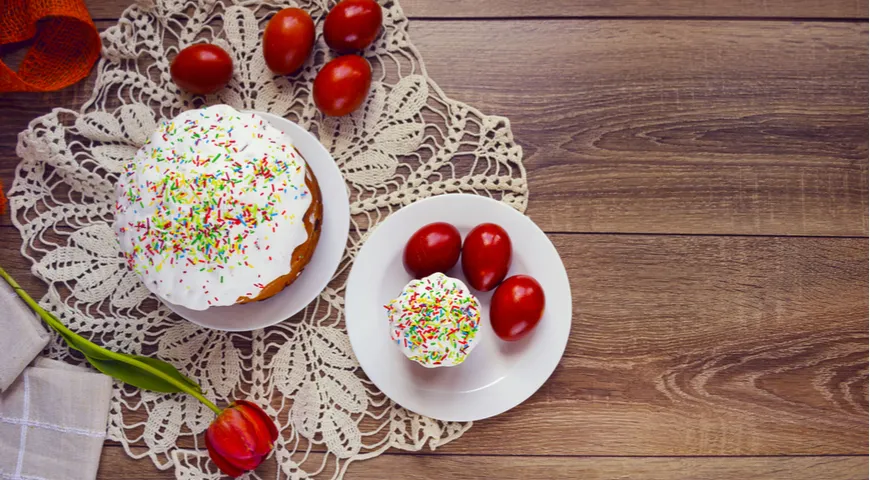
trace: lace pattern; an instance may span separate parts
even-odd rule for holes
[[[490,195],[524,212],[529,197],[521,149],[514,141],[507,118],[484,115],[473,107],[449,99],[427,75],[420,56],[408,38],[407,21],[397,1],[383,0],[384,31],[365,54],[374,68],[372,92],[362,109],[338,120],[321,116],[312,102],[311,85],[318,69],[333,56],[320,37],[321,23],[332,1],[141,0],[126,10],[117,24],[102,33],[103,51],[93,95],[79,111],[59,109],[34,120],[20,136],[17,152],[21,159],[10,194],[13,219],[23,238],[22,253],[33,262],[33,273],[48,284],[48,293],[39,302],[73,329],[108,348],[161,357],[195,379],[218,404],[243,397],[261,404],[278,422],[281,433],[273,458],[280,478],[340,478],[351,461],[372,458],[391,447],[412,451],[440,446],[461,436],[472,424],[440,422],[408,412],[385,397],[364,376],[355,359],[343,324],[343,296],[349,266],[368,233],[390,213],[423,197],[453,192]],[[351,202],[352,226],[346,252],[337,274],[316,301],[295,317],[269,329],[240,334],[205,329],[179,319],[153,298],[122,260],[111,225],[115,182],[125,163],[161,121],[187,109],[218,103],[285,116],[319,136],[344,173]],[[215,479],[221,476],[198,440],[214,415],[192,398],[141,391],[116,383],[109,421],[109,438],[122,444],[131,457],[149,457],[159,469],[173,468],[178,479]],[[319,29],[314,53],[300,72],[291,77],[274,76],[261,56],[260,35],[271,13],[292,5],[309,10]],[[234,78],[226,89],[204,99],[179,91],[170,79],[169,61],[181,48],[197,42],[214,42],[230,52],[235,64]],[[49,356],[73,362],[79,361],[57,338],[49,347]]]

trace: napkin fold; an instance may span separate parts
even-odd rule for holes
[[[0,280],[0,327],[2,331],[0,338],[0,392],[4,391],[10,386],[26,367],[47,344],[50,337],[38,316],[22,301],[11,287],[4,281]]]
[[[106,431],[107,419],[112,391],[112,380],[107,376],[57,361],[41,358],[31,367],[27,368],[11,386],[0,395],[0,478],[19,480],[90,480],[95,479]]]

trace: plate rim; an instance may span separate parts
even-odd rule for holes
[[[570,336],[573,319],[573,301],[570,282],[564,263],[555,246],[545,232],[527,216],[505,203],[487,196],[461,193],[432,195],[403,207],[387,217],[379,223],[356,255],[348,277],[345,293],[345,324],[350,342],[361,368],[380,391],[397,404],[415,413],[442,421],[475,421],[497,416],[522,404],[542,387],[555,371],[564,355]],[[522,392],[504,405],[482,415],[478,414],[432,415],[418,408],[417,404],[409,405],[395,398],[395,390],[389,393],[382,387],[383,383],[375,380],[360,360],[357,352],[360,347],[358,343],[362,341],[358,328],[363,328],[362,322],[354,322],[349,320],[353,316],[355,299],[352,292],[362,274],[358,267],[360,257],[364,255],[369,245],[374,245],[373,240],[384,224],[401,212],[420,204],[441,201],[445,201],[444,197],[457,198],[475,202],[481,201],[489,203],[497,208],[505,208],[517,216],[518,220],[538,233],[549,245],[558,260],[558,268],[553,273],[567,290],[567,318],[564,322],[564,334],[558,344],[551,344],[549,351],[558,352],[557,355],[547,356],[552,359],[544,363],[542,371],[546,370],[546,374],[541,374],[539,379],[517,387]],[[502,380],[490,385],[499,384]]]
[[[306,301],[302,306],[292,313],[277,319],[252,326],[236,327],[227,327],[211,325],[201,321],[190,318],[183,313],[184,307],[166,301],[159,297],[156,298],[171,311],[186,321],[202,327],[218,331],[233,332],[248,332],[273,326],[282,323],[302,311],[318,298],[333,279],[341,264],[347,250],[347,241],[349,237],[351,220],[350,215],[350,199],[346,195],[341,197],[346,205],[346,209],[341,209],[347,219],[347,228],[336,233],[343,236],[342,249],[326,281],[311,298]],[[331,162],[326,162],[326,167],[340,178],[346,189],[346,180],[334,158],[327,148],[321,143],[318,137],[294,121],[284,118],[272,113],[254,110],[240,110],[241,113],[248,113],[260,115],[266,119],[285,134],[289,135],[287,131],[274,125],[274,121],[286,122],[310,136],[323,151]],[[256,307],[257,301],[246,304],[223,307],[212,307],[207,310],[231,307],[235,308]],[[274,295],[278,296],[287,289]],[[332,198],[328,201],[337,201]]]

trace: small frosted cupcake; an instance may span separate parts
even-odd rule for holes
[[[390,326],[390,336],[397,344],[408,358],[427,368],[453,366],[461,364],[467,357],[477,344],[480,324],[480,304],[463,282],[440,273],[436,273],[419,280],[413,280],[407,285],[399,296],[386,305]]]

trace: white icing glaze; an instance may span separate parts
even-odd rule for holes
[[[257,115],[240,113],[225,104],[187,112],[160,126],[150,139],[137,153],[118,182],[114,228],[129,266],[139,274],[148,289],[167,302],[197,310],[236,303],[239,297],[255,297],[270,281],[289,273],[293,250],[307,239],[303,218],[311,203],[311,195],[304,181],[307,166],[286,135]]]
[[[409,282],[399,296],[387,305],[391,338],[408,358],[428,368],[453,366],[461,364],[479,342],[480,312],[480,303],[462,281],[439,273],[435,273],[427,277]]]

